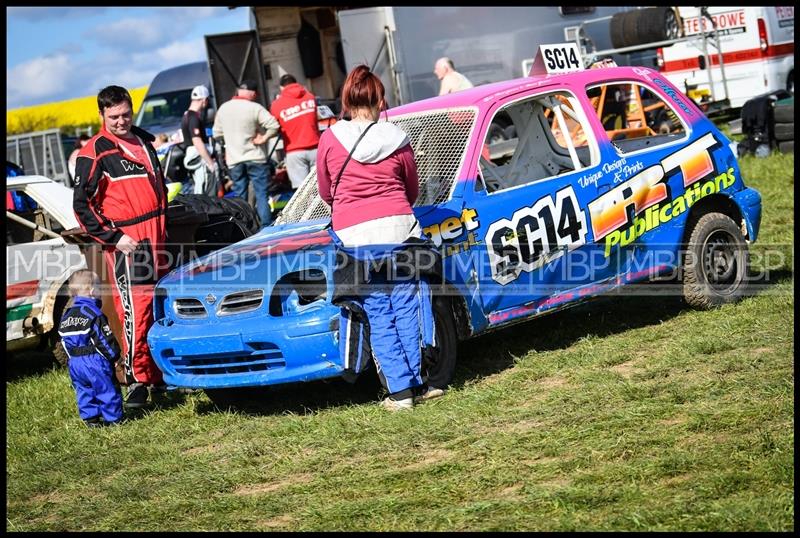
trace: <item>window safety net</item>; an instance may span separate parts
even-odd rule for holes
[[[453,184],[464,159],[466,146],[476,118],[476,111],[472,108],[462,108],[410,114],[390,118],[390,120],[406,132],[409,137],[415,156],[420,182],[420,194],[414,206],[423,206],[441,203],[449,199]],[[316,170],[313,169],[289,201],[276,220],[276,224],[296,223],[330,216],[330,208],[319,196],[316,177]]]

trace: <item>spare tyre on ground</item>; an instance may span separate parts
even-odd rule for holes
[[[774,119],[773,130],[774,136],[778,150],[782,153],[793,153],[794,149],[793,145],[794,139],[794,105],[793,96],[775,102],[773,108],[773,121]]]
[[[202,256],[220,248],[242,240],[256,233],[260,228],[260,222],[256,211],[246,200],[236,197],[220,198],[199,194],[178,194],[170,204],[167,213],[167,230],[169,246],[176,254],[179,250],[184,253],[183,260],[192,250],[194,255]],[[177,259],[170,269],[174,268],[180,263]]]

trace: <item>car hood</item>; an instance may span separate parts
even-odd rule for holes
[[[297,265],[292,258],[297,258],[299,254],[309,255],[333,250],[333,242],[327,230],[329,219],[320,220],[266,227],[257,233],[239,242],[215,251],[177,268],[170,272],[159,281],[158,287],[184,286],[190,284],[205,286],[223,282],[228,285],[244,284],[246,275],[244,268],[251,270],[250,274],[258,274],[261,282],[265,273],[271,275],[268,280],[273,282],[280,277],[280,267],[288,269]]]
[[[172,136],[175,132],[180,131],[181,127],[180,118],[174,119],[175,118],[162,122],[153,123],[137,126],[155,136],[162,133]]]

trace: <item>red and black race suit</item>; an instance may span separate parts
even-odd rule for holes
[[[127,383],[163,384],[162,374],[153,360],[146,340],[147,332],[153,321],[152,308],[154,285],[166,269],[165,256],[167,193],[163,175],[157,155],[151,143],[155,138],[145,131],[134,126],[130,131],[137,137],[138,143],[124,142],[104,128],[82,148],[77,159],[73,199],[74,212],[83,230],[102,245],[111,280],[114,303],[123,328],[123,352]],[[127,256],[114,247],[124,233],[140,243],[133,255]]]

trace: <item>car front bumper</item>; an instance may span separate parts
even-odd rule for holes
[[[212,324],[170,322],[167,318],[157,321],[148,332],[148,344],[157,365],[163,372],[165,383],[178,387],[205,389],[259,386],[309,381],[340,376],[344,372],[338,349],[337,332],[339,309],[325,301],[305,312],[283,317],[257,316],[232,316]]]

